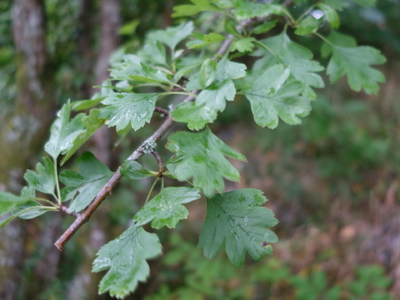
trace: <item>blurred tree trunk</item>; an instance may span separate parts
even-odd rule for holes
[[[42,148],[44,141],[48,134],[48,127],[53,117],[54,108],[52,79],[53,77],[46,48],[43,0],[14,0],[12,12],[14,44],[16,52],[16,64],[17,68],[16,81],[18,92],[13,111],[1,120],[0,133],[0,189],[18,193],[22,186],[22,177],[26,168],[32,167],[32,163]],[[25,223],[14,221],[4,229],[0,243],[1,254],[0,267],[0,300],[15,300],[18,291],[22,265],[24,258],[25,230]]]

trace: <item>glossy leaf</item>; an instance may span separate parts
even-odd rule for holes
[[[43,166],[40,162],[36,166],[36,172],[31,170],[27,170],[23,178],[33,187],[37,190],[43,193],[47,194],[54,195],[55,187],[56,186],[57,174],[55,173],[54,164],[47,156],[43,160]]]
[[[253,51],[255,38],[251,37],[246,37],[248,38],[243,38],[235,40],[232,44],[230,50],[233,51],[245,52],[249,52]]]
[[[200,198],[200,196],[197,189],[190,187],[168,187],[161,190],[159,194],[144,205],[140,211],[135,215],[134,220],[137,226],[143,225],[151,221],[152,221],[151,226],[156,229],[166,226],[169,228],[175,228],[176,224],[182,219],[186,219],[189,213],[187,209],[182,204],[188,203]]]
[[[310,16],[301,21],[297,26],[296,31],[295,29],[295,34],[302,35],[306,35],[317,31],[323,20],[322,18],[318,19],[317,19],[312,16]]]
[[[253,29],[253,33],[256,34],[261,34],[267,32],[273,28],[274,28],[277,22],[277,20],[271,20],[273,21],[269,21],[263,24],[259,25]]]
[[[123,62],[115,65],[111,71],[111,77],[118,80],[122,80],[135,81],[149,83],[171,83],[170,79],[168,79],[166,73],[158,69],[156,69],[142,62],[142,61],[138,56],[134,55],[125,55]]]
[[[272,254],[272,248],[269,244],[278,240],[275,234],[266,228],[274,226],[278,223],[272,211],[262,206],[267,200],[263,195],[262,191],[254,189],[242,189],[226,193],[218,194],[211,198],[207,198],[207,216],[200,236],[199,247],[203,249],[204,255],[208,258],[213,258],[221,248],[225,241],[226,252],[231,262],[237,267],[243,267],[246,251],[254,260],[259,260],[263,259],[264,255]]]
[[[137,130],[145,125],[146,122],[149,123],[154,112],[155,104],[159,94],[155,93],[146,93],[142,94],[128,93],[113,93],[101,102],[106,106],[100,110],[99,118],[107,119],[106,124],[110,127],[116,126],[116,130],[119,131],[125,128],[130,124],[133,129]]]
[[[84,209],[88,206],[111,177],[114,174],[90,152],[85,152],[82,156],[77,159],[77,166],[80,171],[80,173],[70,170],[66,170],[60,173],[60,181],[67,186],[65,187],[63,193],[64,197],[63,201],[66,201],[75,198],[69,208],[69,212],[78,212]]]
[[[347,80],[351,88],[356,91],[360,91],[362,89],[368,94],[376,94],[379,89],[378,83],[385,82],[385,77],[381,72],[371,67],[371,65],[378,65],[384,63],[386,60],[379,50],[367,46],[351,47],[347,47],[333,46],[333,54],[327,68],[327,74],[329,75],[331,83],[338,81],[342,76],[347,75]]]
[[[200,39],[193,40],[186,43],[186,46],[189,48],[198,48],[203,47],[212,43],[218,42],[226,39],[225,38],[225,37],[219,34],[215,33],[211,33],[207,35],[203,35],[199,36]]]
[[[311,59],[313,56],[311,51],[304,47],[290,40],[288,36],[283,32],[282,34],[259,41],[264,44],[272,51],[272,53],[264,49],[261,49],[255,52],[255,55],[265,55],[264,57],[256,62],[253,68],[255,70],[261,69],[265,70],[277,64],[283,63],[289,66],[292,79],[302,82],[304,86],[303,96],[304,95],[311,99],[317,98],[311,87],[320,88],[324,87],[324,83],[321,77],[316,72],[322,71],[324,68],[316,61]]]
[[[327,57],[331,55],[333,51],[333,47],[332,44],[337,46],[346,47],[356,47],[357,45],[356,40],[352,37],[351,36],[340,33],[334,30],[333,29],[327,37],[326,37],[331,43],[326,42],[322,45],[321,50],[321,54],[323,57]]]
[[[167,167],[171,174],[180,181],[186,181],[192,179],[194,186],[202,190],[206,196],[211,196],[215,191],[222,192],[224,189],[224,183],[223,178],[233,181],[239,181],[239,173],[228,161],[224,156],[228,156],[238,160],[246,161],[245,157],[225,144],[212,133],[208,127],[203,131],[198,133],[180,132],[170,135],[166,148],[177,154],[167,162]]]
[[[191,34],[193,30],[193,25],[192,21],[187,23],[183,23],[177,26],[173,27],[169,27],[165,30],[159,30],[152,32],[148,35],[149,39],[154,40],[156,40],[161,42],[168,46],[170,49],[174,50],[177,45],[177,44],[183,40]]]
[[[27,197],[17,196],[10,193],[0,191],[0,215],[2,215],[8,213],[12,211],[18,206],[22,205],[31,200],[29,199],[31,198]]]
[[[340,20],[338,15],[334,9],[330,6],[322,3],[319,3],[318,6],[324,13],[326,18],[328,22],[332,27],[333,28],[338,28],[340,24]]]
[[[140,164],[138,162],[131,160],[126,160],[121,167],[121,174],[126,177],[133,180],[139,180],[153,176],[153,175]]]
[[[240,20],[250,19],[256,17],[265,17],[272,14],[280,14],[282,11],[282,6],[274,4],[266,4],[250,2],[243,0],[236,0],[232,3],[234,8],[233,12],[237,19]]]
[[[292,125],[302,123],[300,118],[306,115],[311,111],[310,101],[308,98],[300,96],[303,90],[302,84],[297,81],[286,82],[290,74],[290,69],[280,64],[268,69],[259,77],[255,80],[252,86],[243,92],[250,102],[255,122],[259,125],[263,127],[267,126],[272,129],[278,126],[279,117],[287,123]]]
[[[171,113],[175,121],[187,123],[188,128],[191,130],[201,130],[208,123],[212,123],[217,117],[217,110],[211,109],[208,107],[203,105],[199,106],[192,102],[183,102],[176,107]]]
[[[62,153],[63,154],[67,153],[73,146],[73,143],[77,136],[84,132],[84,127],[82,123],[82,119],[84,118],[85,114],[79,114],[70,121],[71,105],[69,101],[61,107],[63,108],[58,112],[58,117],[53,123],[51,127],[51,133],[49,141],[45,145],[45,151],[49,154],[55,159]]]
[[[203,89],[209,86],[214,80],[216,76],[217,63],[214,60],[210,59],[206,59],[203,63],[200,70],[200,84]]]
[[[217,65],[216,76],[214,82],[206,89],[200,92],[195,101],[197,106],[203,105],[209,109],[223,111],[226,106],[226,101],[232,101],[237,93],[234,85],[232,79],[243,77],[246,75],[246,66],[243,64],[229,61],[225,56]],[[202,88],[200,82],[200,75],[196,75],[192,76],[186,87],[191,90]]]
[[[82,119],[82,122],[85,128],[84,132],[80,133],[73,141],[73,145],[68,151],[63,158],[60,164],[63,165],[82,145],[100,128],[105,124],[105,120],[99,117],[100,111],[97,109],[92,109],[89,114]]]
[[[53,207],[47,206],[45,206],[40,203],[36,201],[29,201],[19,206],[14,210],[12,212],[13,215],[22,219],[32,219],[44,214],[45,213],[51,210],[53,210]]]
[[[221,11],[221,9],[212,3],[208,0],[189,0],[194,4],[190,5],[179,5],[174,7],[174,11],[172,15],[173,18],[180,17],[191,16],[203,11]]]
[[[98,250],[97,257],[93,263],[92,272],[100,272],[109,269],[105,276],[102,279],[99,286],[99,293],[102,294],[108,291],[112,297],[122,299],[134,290],[137,286],[139,282],[144,282],[148,276],[150,272],[149,266],[146,260],[154,258],[161,254],[161,246],[158,238],[156,234],[146,232],[143,228],[132,225],[116,239],[110,242]]]

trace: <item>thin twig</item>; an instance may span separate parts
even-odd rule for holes
[[[155,111],[160,113],[161,114],[165,114],[163,115],[168,116],[170,112],[167,110],[159,107],[155,107],[154,110]]]
[[[68,207],[63,205],[58,205],[56,206],[60,209],[59,210],[67,214],[74,216],[78,218],[80,214],[76,212],[70,212]]]
[[[164,168],[164,163],[161,157],[157,151],[158,150],[153,150],[152,153],[153,155],[156,159],[158,163],[159,171],[159,177],[162,177],[162,173],[164,172],[165,166]]]

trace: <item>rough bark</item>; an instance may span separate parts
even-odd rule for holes
[[[46,43],[43,4],[42,0],[14,0],[12,11],[14,46],[16,51],[16,64],[17,68],[16,81],[18,91],[13,110],[1,120],[0,133],[0,189],[16,193],[20,191],[22,184],[22,176],[27,167],[32,167],[32,161],[36,160],[36,156],[41,150],[45,139],[48,134],[48,127],[51,120],[54,116],[53,112],[54,104],[52,97],[51,75],[48,55],[46,49]],[[16,299],[19,288],[19,283],[24,255],[25,231],[25,223],[14,221],[4,229],[0,243],[1,254],[0,267],[0,300]]]

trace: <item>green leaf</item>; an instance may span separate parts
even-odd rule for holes
[[[36,201],[29,201],[19,206],[14,210],[12,212],[13,215],[22,219],[32,219],[44,214],[45,213],[51,210],[53,210],[53,207],[47,206],[45,206],[40,203]]]
[[[166,53],[165,48],[162,44],[161,42],[157,41],[150,40],[144,45],[143,49],[138,52],[138,56],[140,57],[142,61],[151,65],[159,64],[160,65],[167,65]]]
[[[236,51],[236,50],[240,52],[250,52],[252,51],[254,47],[254,43],[252,42],[256,41],[255,38],[251,37],[247,37],[245,38],[237,39],[233,42],[231,46],[230,51]]]
[[[36,172],[31,170],[27,170],[23,178],[33,187],[37,190],[43,193],[52,195],[56,196],[54,194],[57,178],[57,174],[55,172],[54,164],[48,157],[44,157],[43,166],[40,162],[36,166]]]
[[[0,215],[2,215],[8,213],[12,211],[18,206],[24,204],[29,201],[30,201],[30,197],[22,197],[14,195],[10,193],[0,191]]]
[[[356,40],[351,36],[340,33],[336,31],[332,30],[330,34],[326,37],[331,43],[331,44],[324,42],[321,48],[321,53],[322,57],[327,57],[332,54],[333,50],[333,48],[332,44],[337,45],[335,46],[349,47],[353,47],[357,46]]]
[[[253,31],[254,34],[261,34],[267,32],[273,28],[274,28],[277,22],[277,20],[271,20],[273,21],[269,21],[254,28]]]
[[[194,48],[198,48],[203,47],[212,43],[218,42],[226,39],[225,38],[225,37],[216,33],[211,33],[207,35],[201,35],[197,38],[186,43],[186,46],[191,49]]]
[[[298,44],[291,41],[287,35],[283,32],[282,34],[269,38],[260,41],[269,48],[272,53],[262,49],[256,52],[255,55],[265,55],[264,57],[256,62],[253,68],[255,70],[261,69],[265,70],[278,64],[283,63],[290,67],[290,79],[296,80],[302,82],[304,86],[304,95],[311,99],[315,99],[315,94],[310,87],[320,88],[324,87],[324,83],[321,77],[315,73],[323,70],[324,68],[316,61],[312,60],[312,52],[306,48]]]
[[[243,0],[235,0],[233,4],[234,9],[233,12],[237,19],[240,20],[250,19],[256,17],[264,17],[268,16],[272,14],[282,14],[282,6],[274,4],[265,4],[250,2]]]
[[[224,183],[223,178],[233,181],[239,181],[239,173],[228,161],[224,156],[228,156],[238,160],[246,161],[245,157],[238,152],[232,149],[214,135],[208,127],[203,131],[198,133],[180,132],[170,135],[166,147],[172,152],[176,153],[175,157],[171,158],[167,163],[167,167],[171,174],[180,181],[186,181],[192,179],[194,186],[202,190],[206,196],[211,196],[215,191],[222,192],[224,189]]]
[[[110,76],[117,80],[128,80],[149,83],[165,83],[170,84],[171,82],[167,77],[165,72],[154,68],[142,62],[138,56],[130,54],[132,55],[124,55],[124,62],[115,65],[111,72]]]
[[[174,109],[171,114],[175,121],[187,123],[188,128],[191,130],[201,130],[208,123],[212,123],[217,117],[217,110],[211,109],[205,105],[199,106],[192,102],[183,102]]]
[[[146,260],[157,257],[161,254],[161,246],[158,238],[156,234],[146,232],[143,228],[132,225],[116,239],[110,242],[104,246],[98,251],[97,256],[93,263],[92,272],[100,272],[107,269],[110,269],[102,279],[99,286],[99,293],[102,294],[109,291],[110,295],[119,299],[122,299],[135,289],[139,282],[144,282],[148,276],[150,270]]]
[[[135,180],[139,180],[153,176],[153,174],[152,174],[140,164],[138,162],[131,160],[126,160],[121,167],[121,171],[120,169],[122,175],[127,177],[130,179]]]
[[[16,218],[16,216],[12,216],[5,219],[1,220],[0,221],[0,229],[2,229],[4,227],[10,222],[14,219]]]
[[[197,68],[202,64],[204,60],[201,58],[194,58],[188,57],[190,58],[183,58],[178,60],[175,66],[179,69],[178,70],[174,76],[174,81],[178,81],[182,76],[187,75],[196,71],[196,67]]]
[[[134,130],[137,130],[145,125],[146,122],[149,123],[154,112],[155,104],[159,94],[155,93],[135,94],[136,93],[113,93],[104,100],[101,103],[107,106],[103,108],[100,111],[99,117],[103,119],[107,119],[106,123],[109,127],[116,126],[116,130],[119,131],[125,128],[130,124]]]
[[[77,159],[77,166],[81,173],[70,170],[66,170],[60,173],[60,180],[65,186],[63,195],[65,195],[64,201],[70,200],[76,196],[69,209],[70,212],[78,212],[86,208],[93,200],[104,185],[106,184],[113,174],[107,167],[103,164],[90,152],[85,152],[82,156]],[[64,194],[66,190],[68,193]]]
[[[136,29],[140,23],[140,21],[139,19],[135,19],[135,20],[129,22],[125,24],[121,27],[120,26],[119,33],[121,35],[131,35],[135,33]]]
[[[317,19],[312,16],[310,16],[301,21],[297,26],[296,31],[295,29],[295,34],[300,35],[306,35],[317,31],[323,20],[323,18]]]
[[[272,211],[262,206],[267,200],[261,191],[254,189],[242,189],[226,193],[217,194],[212,198],[207,198],[207,216],[200,237],[199,244],[199,248],[203,248],[204,255],[208,258],[213,259],[225,241],[225,246],[227,254],[231,262],[237,267],[242,267],[244,263],[246,250],[254,260],[261,260],[267,254],[272,254],[272,248],[268,243],[278,242],[275,233],[265,228],[275,226],[277,222]]]
[[[224,28],[225,32],[234,36],[240,36],[240,34],[237,29],[235,24],[234,23],[231,19],[226,19],[224,24]]]
[[[63,158],[60,165],[64,165],[67,160],[79,149],[80,149],[83,144],[100,128],[104,125],[105,121],[103,118],[100,118],[100,110],[96,109],[91,109],[89,115],[84,117],[82,120],[82,122],[85,128],[85,131],[78,135],[73,141],[73,145],[68,151]]]
[[[322,3],[319,3],[318,6],[324,13],[327,20],[330,25],[334,28],[338,28],[340,24],[340,20],[338,15],[334,9],[330,6]]]
[[[75,101],[71,103],[71,109],[74,111],[79,111],[88,109],[100,103],[106,97],[96,97],[96,98],[88,100],[85,100]]]
[[[236,90],[232,80],[238,78],[246,76],[246,66],[243,64],[229,61],[225,56],[217,65],[216,76],[214,82],[206,89],[200,92],[195,101],[197,106],[205,106],[212,110],[216,110],[223,111],[226,106],[226,101],[232,101],[236,94]],[[192,76],[186,87],[190,90],[199,89],[202,89],[200,82],[200,75],[198,74]]]
[[[173,18],[189,16],[191,16],[203,11],[223,11],[208,0],[189,0],[194,4],[192,5],[179,5],[174,7],[174,11],[172,15]]]
[[[175,228],[176,224],[182,219],[186,219],[189,213],[187,209],[182,204],[188,203],[200,198],[198,190],[192,187],[168,187],[161,190],[159,194],[144,205],[140,211],[135,215],[134,219],[136,226],[144,225],[152,220],[151,226],[156,229],[166,226],[169,228]]]
[[[193,22],[189,22],[187,23],[183,23],[175,27],[169,27],[165,30],[159,30],[152,32],[148,35],[149,39],[154,40],[160,41],[161,42],[168,46],[171,50],[174,50],[177,44],[183,40],[191,34],[193,30]]]
[[[287,82],[290,73],[290,69],[281,64],[266,70],[259,78],[255,80],[251,88],[243,91],[250,102],[255,121],[259,125],[263,127],[267,126],[272,129],[277,127],[279,120],[278,116],[287,123],[292,125],[301,123],[300,117],[306,116],[311,111],[310,101],[308,98],[300,96],[303,90],[302,84],[297,81]]]
[[[63,154],[67,153],[73,146],[73,143],[77,136],[84,132],[84,128],[82,122],[83,117],[84,119],[85,114],[79,114],[70,121],[71,105],[69,101],[62,107],[58,114],[58,118],[54,122],[51,127],[51,133],[49,141],[45,145],[45,151],[49,154],[55,159],[62,153]]]
[[[203,63],[200,70],[200,84],[203,89],[209,86],[214,80],[216,76],[217,63],[214,60],[210,59],[206,59]]]
[[[347,80],[351,88],[356,91],[360,91],[362,88],[368,94],[376,94],[379,89],[378,83],[386,82],[383,74],[379,71],[370,67],[372,65],[378,65],[384,63],[386,60],[379,50],[367,46],[353,47],[347,47],[333,46],[333,54],[327,68],[327,74],[329,75],[331,83],[338,81],[342,76],[347,75]]]

